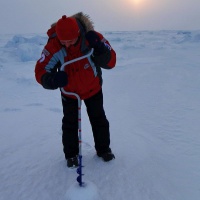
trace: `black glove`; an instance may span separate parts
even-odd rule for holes
[[[62,87],[66,86],[68,82],[68,78],[67,74],[63,71],[59,71],[53,74],[49,73],[44,74],[42,77],[42,81],[41,81],[44,88],[47,89],[57,89],[58,87]]]
[[[67,74],[63,71],[59,71],[56,73],[55,74],[52,80],[55,87],[62,87],[66,86],[68,82],[68,78]]]
[[[102,43],[99,37],[95,31],[90,31],[88,32],[87,32],[85,36],[87,41],[88,41],[90,47],[93,48],[94,48],[94,54],[99,55],[97,54],[102,54],[104,52],[104,48],[105,46],[103,42]]]
[[[90,47],[94,49],[94,52],[91,58],[92,59],[96,66],[108,68],[106,66],[109,61],[110,61],[111,57],[111,53],[110,51],[100,39],[98,35],[95,31],[88,31],[85,36],[87,41],[88,41]]]

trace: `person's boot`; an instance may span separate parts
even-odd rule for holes
[[[72,157],[74,158],[68,158],[67,161],[67,166],[70,168],[74,168],[78,167],[78,158],[76,157]]]
[[[97,155],[102,158],[105,162],[107,162],[111,160],[115,159],[115,157],[113,153],[111,152],[105,152],[107,153],[97,154]]]

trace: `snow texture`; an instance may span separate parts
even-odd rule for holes
[[[0,140],[0,200],[50,200],[71,198],[88,200],[93,195],[102,200],[199,200],[200,196],[200,67],[200,31],[138,31],[136,32],[103,32],[104,36],[108,39],[117,53],[117,63],[116,68],[109,70],[103,70],[104,107],[110,123],[111,137],[111,147],[117,159],[106,163],[96,156],[91,129],[84,104],[82,106],[83,165],[84,181],[89,184],[86,190],[77,187],[76,179],[77,175],[76,171],[67,168],[62,150],[61,133],[62,108],[59,90],[52,91],[43,89],[35,80],[34,71],[36,60],[40,58],[40,54],[47,39],[45,35],[32,34],[28,35],[1,35],[0,40]]]

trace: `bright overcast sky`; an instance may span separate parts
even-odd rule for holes
[[[94,23],[96,30],[101,31],[123,31],[146,30],[200,30],[200,0],[56,0],[52,1],[46,0],[1,0],[0,5],[0,17],[1,33],[45,33],[50,26],[51,23],[56,21],[64,14],[71,15],[81,11],[89,15]]]

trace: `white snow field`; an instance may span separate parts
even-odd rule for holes
[[[117,159],[106,163],[96,156],[92,134],[84,103],[82,105],[82,134],[83,140],[82,149],[83,153],[84,175],[83,180],[86,184],[91,183],[92,187],[85,191],[80,199],[80,189],[76,181],[77,175],[76,170],[71,170],[67,168],[62,149],[61,134],[62,107],[59,90],[52,91],[43,89],[35,80],[34,71],[36,60],[40,58],[40,54],[47,39],[46,34],[1,35],[0,40],[0,185],[0,200],[64,200],[67,193],[72,193],[74,198],[78,200],[89,198],[91,192],[96,192],[101,200],[200,200],[200,31],[138,31],[134,32],[103,32],[104,36],[108,39],[117,53],[117,66],[111,70],[103,70],[104,107],[110,123],[111,137],[111,147]]]

